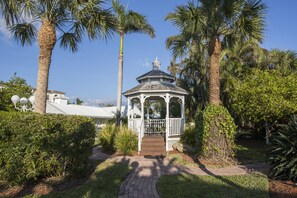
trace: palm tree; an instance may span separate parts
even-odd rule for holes
[[[213,1],[205,0],[197,0],[196,4],[193,0],[184,6],[177,6],[175,12],[167,15],[166,20],[170,20],[178,27],[184,29],[182,34],[198,37],[200,42],[207,43],[208,47],[209,63],[209,100],[210,104],[219,105],[220,103],[220,86],[219,61],[221,56],[222,46],[223,45],[230,47],[236,41],[242,41],[251,40],[257,43],[263,40],[264,20],[264,16],[266,8],[265,4],[261,3],[261,0],[211,0]]]
[[[49,72],[53,48],[58,40],[60,41],[60,47],[69,48],[71,52],[76,52],[78,49],[78,43],[82,41],[85,31],[90,39],[109,36],[113,27],[113,16],[109,11],[102,8],[104,1],[102,0],[90,0],[86,1],[76,0],[3,0],[0,5],[2,9],[4,18],[15,39],[21,43],[21,45],[29,44],[31,45],[36,37],[40,48],[38,64],[38,73],[36,90],[34,111],[43,114],[46,112],[46,100],[48,85]],[[57,39],[57,32],[59,32],[60,37]],[[37,28],[41,21],[41,25],[39,29]]]
[[[155,36],[153,27],[149,24],[145,16],[131,10],[126,10],[125,7],[115,0],[113,0],[112,3],[115,15],[116,21],[116,31],[118,34],[120,38],[120,45],[118,61],[118,81],[117,104],[117,110],[116,117],[117,115],[116,124],[118,125],[120,124],[121,108],[122,99],[123,65],[123,45],[124,35],[130,33],[143,33],[147,34],[153,38]]]

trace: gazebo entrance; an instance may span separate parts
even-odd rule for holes
[[[160,136],[165,138],[165,150],[168,151],[172,150],[172,145],[180,140],[180,136],[184,129],[185,119],[185,112],[184,108],[186,91],[174,84],[175,78],[171,75],[161,71],[159,61],[156,59],[153,63],[153,70],[137,78],[139,85],[125,92],[124,94],[128,99],[128,127],[135,131],[138,135],[138,148],[139,154],[142,149],[142,139],[146,136]]]

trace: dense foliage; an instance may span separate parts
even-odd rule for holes
[[[103,127],[101,132],[100,134],[99,141],[102,147],[102,150],[105,151],[110,152],[114,152],[116,150],[114,146],[114,141],[115,137],[118,132],[119,128],[117,127],[113,124],[108,124]]]
[[[115,147],[117,151],[119,151],[124,154],[131,154],[135,151],[137,150],[138,141],[138,137],[136,133],[126,127],[121,127],[115,137],[114,144]]]
[[[29,98],[32,91],[32,89],[27,83],[25,79],[18,77],[15,73],[8,82],[2,83],[4,84],[4,88],[0,89],[0,110],[7,111],[15,111],[14,105],[13,104],[11,100],[11,98],[13,95],[17,95],[21,97],[24,97]]]
[[[268,71],[263,71],[256,69],[251,72],[252,73],[244,78],[242,82],[237,81],[237,85],[233,93],[231,93],[232,104],[232,108],[235,114],[243,120],[247,122],[257,123],[262,122],[268,122],[272,123],[279,119],[284,117],[289,116],[297,112],[297,75],[295,74],[284,76],[279,73],[278,70]]]
[[[196,135],[197,137],[197,131],[195,126],[186,126],[186,127],[183,133],[182,133],[180,141],[183,143],[190,145],[192,147],[196,147],[197,145],[196,138],[197,140]]]
[[[233,161],[234,153],[233,148],[234,150],[234,138],[236,127],[233,119],[227,110],[227,109],[222,106],[210,105],[206,107],[200,120],[202,120],[202,124],[198,125],[198,146],[201,150],[201,154],[208,160],[213,161],[219,161],[229,163],[227,162]]]
[[[42,115],[30,113],[0,112],[0,180],[13,184],[21,183],[43,177],[67,175],[77,176],[84,172],[88,166],[88,159],[92,152],[92,147],[94,143],[95,129],[93,122],[88,118],[77,116],[51,115]]]
[[[270,156],[269,158],[272,165],[270,173],[270,177],[271,176],[278,179],[289,180],[297,181],[297,116],[293,117],[288,125],[284,125],[279,131],[272,136],[272,142],[270,150]]]

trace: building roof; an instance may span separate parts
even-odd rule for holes
[[[99,118],[112,119],[115,115],[116,114],[112,111],[117,109],[115,108],[117,107],[96,107],[80,105],[69,104],[69,105],[64,104],[60,104],[48,102],[46,108],[46,113],[51,114],[56,114],[73,115],[77,115],[95,118]],[[124,114],[126,110],[126,107],[122,107],[122,113]]]
[[[160,70],[156,69],[152,69],[151,71],[147,72],[147,73],[142,75],[135,79],[140,83],[142,82],[142,80],[154,78],[163,79],[161,78],[169,80],[170,82],[174,82],[176,78],[171,75]]]
[[[173,84],[175,80],[175,77],[171,75],[160,70],[160,66],[161,66],[160,62],[156,58],[154,62],[152,63],[153,65],[153,69],[145,74],[140,76],[136,79],[140,84],[137,86],[123,93],[126,97],[130,96],[131,95],[142,93],[173,93],[178,94],[185,95],[189,94],[185,90]]]
[[[127,96],[139,93],[165,93],[163,92],[175,93],[185,95],[189,94],[185,90],[173,84],[164,82],[155,82],[153,83],[142,83],[135,87],[131,89],[124,92],[124,94],[127,98]]]

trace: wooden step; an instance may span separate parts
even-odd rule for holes
[[[166,151],[140,151],[140,155],[143,156],[166,156]]]
[[[142,146],[141,149],[143,151],[165,151],[165,149],[166,151],[165,146]]]
[[[165,142],[149,142],[143,141],[141,145],[144,146],[165,146]]]

